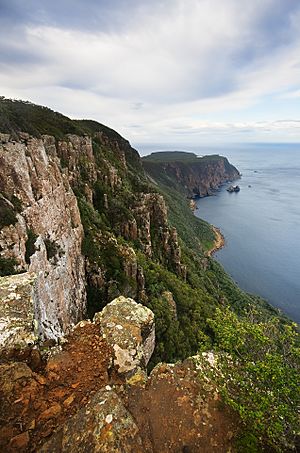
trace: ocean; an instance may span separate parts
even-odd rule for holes
[[[214,258],[219,261],[240,287],[248,292],[261,296],[274,306],[280,309],[296,322],[300,323],[300,145],[254,145],[214,148],[192,148],[185,149],[199,155],[210,154],[219,154],[227,157],[243,175],[237,183],[241,189],[239,193],[228,193],[225,185],[212,196],[199,199],[197,202],[198,208],[195,215],[220,228],[225,238],[225,247],[214,254]]]
[[[214,255],[241,288],[251,293],[260,295],[274,306],[279,308],[294,320],[300,324],[300,159],[300,146],[257,145],[223,150],[222,154],[227,156],[229,161],[237,167],[242,174],[242,178],[237,183],[241,189],[239,193],[228,193],[225,185],[214,196],[203,198],[198,201],[196,215],[220,228],[225,238],[225,247]]]

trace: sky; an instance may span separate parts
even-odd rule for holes
[[[300,142],[300,0],[73,0],[0,0],[0,95],[45,105],[70,117],[95,119],[115,129],[135,145],[156,143],[173,145],[178,147],[228,143],[275,142]]]

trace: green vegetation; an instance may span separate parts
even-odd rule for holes
[[[243,317],[239,317],[227,308],[222,310],[217,309],[213,319],[207,321],[214,335],[213,350],[215,351],[216,363],[214,367],[209,367],[203,358],[203,373],[210,376],[218,385],[222,392],[225,402],[238,412],[246,428],[246,432],[241,441],[241,445],[251,441],[253,450],[256,443],[267,445],[279,451],[285,451],[293,447],[295,437],[299,430],[300,380],[300,350],[299,335],[296,324],[282,324],[277,317],[270,317],[262,322],[261,316],[254,308]],[[247,433],[251,433],[251,439]]]
[[[100,214],[91,204],[86,201],[84,197],[78,195],[78,203],[85,234],[82,244],[82,253],[88,260],[91,273],[97,275],[102,282],[101,287],[94,283],[92,279],[87,281],[88,313],[92,317],[95,312],[101,310],[106,304],[110,300],[125,292],[125,288],[128,283],[124,272],[123,259],[117,241],[115,240],[106,216],[104,213]]]
[[[0,132],[5,133],[9,133],[14,136],[17,132],[26,132],[33,136],[38,137],[44,134],[51,135],[59,139],[64,138],[66,134],[76,134],[80,136],[87,134],[93,135],[96,132],[104,132],[107,137],[111,140],[121,140],[127,143],[117,132],[95,121],[89,120],[73,120],[44,106],[37,105],[27,101],[8,99],[0,95]]]
[[[13,205],[16,212],[20,213],[22,210],[22,203],[21,201],[17,196],[13,195],[10,200]]]
[[[212,248],[215,236],[211,227],[208,223],[196,217],[191,210],[185,196],[170,185],[166,184],[160,184],[160,190],[166,201],[169,208],[169,219],[170,225],[175,226],[184,245],[200,253],[208,250]]]
[[[143,157],[143,162],[155,162],[160,164],[170,162],[176,162],[183,163],[187,162],[188,164],[193,163],[197,163],[207,161],[211,162],[212,160],[216,160],[221,157],[218,155],[201,156],[199,157],[193,153],[181,151],[163,151],[161,152],[155,152],[147,156]]]
[[[7,99],[3,97],[0,97],[0,132],[13,134],[18,131],[25,132],[38,137],[42,134],[46,134],[53,135],[58,138],[62,138],[67,133],[83,135],[83,131],[80,127],[73,124],[72,120],[48,108],[40,106],[27,102]]]
[[[54,241],[48,238],[45,238],[44,241],[46,249],[47,256],[47,260],[53,262],[53,264],[56,264],[58,260],[58,258],[62,256],[63,252],[60,246]]]
[[[27,235],[28,237],[25,245],[26,249],[25,256],[25,260],[27,264],[30,264],[30,258],[35,252],[35,243],[38,236],[30,229],[27,231]]]
[[[0,276],[5,276],[13,274],[17,273],[16,272],[15,267],[17,264],[16,260],[13,258],[7,258],[0,256]]]
[[[192,287],[189,282],[185,282],[179,277],[161,265],[146,258],[143,254],[138,253],[139,264],[143,267],[146,285],[145,287],[148,298],[147,306],[152,309],[155,314],[156,326],[156,348],[152,360],[152,365],[162,361],[175,361],[186,357],[195,353],[200,345],[207,340],[206,329],[206,319],[214,313],[214,300],[207,292],[205,288],[197,287]],[[164,291],[170,291],[176,303],[177,311],[177,321],[174,317],[171,306],[164,300],[163,295]]]
[[[0,230],[6,226],[12,225],[16,223],[17,221],[16,214],[14,209],[6,199],[0,194]]]

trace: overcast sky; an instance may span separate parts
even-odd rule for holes
[[[22,99],[45,105],[74,118],[88,118],[95,119],[117,130],[135,145],[142,143],[171,143],[179,146],[237,142],[300,142],[300,0],[68,0],[0,0],[0,94],[8,97]]]

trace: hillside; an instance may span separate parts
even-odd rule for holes
[[[268,334],[270,323],[274,328],[274,338],[286,329],[294,334],[294,327],[273,308],[260,298],[245,293],[238,288],[218,263],[206,254],[214,245],[215,235],[210,225],[194,216],[188,205],[186,196],[203,196],[223,182],[239,177],[239,172],[222,156],[206,156],[201,158],[191,155],[169,153],[150,156],[141,160],[137,151],[116,132],[94,121],[86,120],[72,120],[47,108],[20,101],[13,101],[0,98],[0,162],[1,168],[0,191],[0,275],[8,276],[12,274],[29,275],[34,289],[31,299],[35,329],[34,345],[53,343],[72,330],[72,326],[84,319],[91,318],[114,299],[123,296],[132,298],[151,310],[155,317],[155,348],[149,366],[150,370],[159,362],[177,362],[198,353],[216,348],[234,354],[235,350],[229,340],[224,347],[217,334],[224,328],[224,339],[229,332],[219,320],[229,320],[241,336],[249,329],[249,338],[259,331],[261,338]],[[11,314],[18,299],[14,291],[8,295],[4,290],[1,309],[1,351],[6,358],[9,339],[20,334]],[[283,357],[282,339],[276,339],[273,359]],[[25,306],[18,306],[18,316],[28,318],[28,299]],[[247,322],[250,316],[257,324],[257,330],[253,334]],[[26,343],[29,320],[20,344]],[[285,408],[291,397],[289,391],[285,401],[279,401]],[[1,282],[10,288],[10,277],[6,277]],[[294,408],[298,397],[295,391],[295,402],[288,404]],[[262,397],[269,391],[262,388]],[[147,328],[141,335],[148,335]]]

